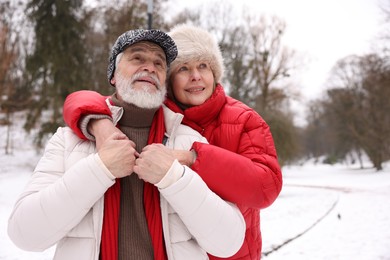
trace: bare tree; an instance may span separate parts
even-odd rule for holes
[[[382,12],[384,30],[381,31],[381,36],[386,44],[387,48],[389,48],[390,36],[390,27],[389,29],[390,21],[390,2],[388,1],[383,1],[382,3],[381,1],[380,8]]]
[[[362,57],[360,64],[361,70],[364,75],[361,92],[364,99],[362,106],[363,110],[363,118],[364,122],[367,127],[363,147],[373,164],[377,170],[382,170],[382,163],[390,158],[390,105],[389,101],[390,93],[390,65],[388,57],[384,58],[373,54]]]
[[[304,151],[308,158],[312,157],[317,158],[325,154],[329,151],[329,145],[332,146],[331,141],[332,139],[327,136],[327,125],[324,119],[324,106],[320,100],[314,100],[309,104],[308,111],[306,119],[308,123],[303,132],[302,137],[302,143],[303,141],[305,151]]]
[[[0,8],[0,87],[0,112],[3,112],[4,118],[0,118],[0,124],[3,124],[7,126],[5,141],[5,154],[11,154],[13,149],[11,137],[12,135],[12,118],[14,112],[20,110],[23,105],[18,96],[18,86],[19,81],[17,76],[17,72],[20,68],[18,63],[19,55],[18,43],[19,39],[17,30],[16,30],[11,18],[15,12],[15,8],[10,2],[6,1],[1,3]]]
[[[0,101],[1,99],[0,111],[4,112],[5,117],[0,123],[7,125],[7,132],[5,142],[5,154],[10,154],[12,150],[10,135],[11,137],[11,118],[12,110],[10,109],[9,98],[11,97],[13,88],[13,83],[10,76],[13,65],[16,58],[16,54],[15,45],[10,46],[9,42],[9,31],[7,26],[3,24],[0,24],[0,55],[2,58],[0,62]]]
[[[289,96],[288,89],[288,80],[286,80],[298,65],[295,51],[283,45],[282,40],[286,27],[285,21],[275,16],[271,17],[263,16],[258,17],[254,16],[247,16],[246,20],[248,28],[248,32],[250,33],[251,55],[250,65],[251,69],[251,95],[254,99],[255,107],[262,112],[279,107]]]
[[[338,136],[337,147],[338,154],[345,155],[348,151],[353,150],[359,151],[361,149],[366,153],[376,170],[382,170],[382,163],[390,158],[389,148],[390,146],[390,116],[388,112],[390,109],[390,105],[388,101],[390,94],[390,69],[388,59],[384,59],[374,54],[363,56],[362,57],[354,55],[339,61],[333,69],[332,78],[333,87],[328,92],[328,102],[325,103],[325,110],[324,117],[327,121],[328,127]]]

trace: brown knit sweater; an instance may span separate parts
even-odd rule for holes
[[[119,225],[119,231],[118,260],[125,260],[133,259],[140,260],[149,260],[153,259],[153,250],[150,236],[146,220],[143,202],[143,192],[144,182],[134,173],[129,176],[121,179],[121,199]],[[115,105],[125,108],[123,116],[119,122],[119,126],[122,132],[131,140],[136,143],[136,149],[139,153],[147,143],[150,129],[154,115],[157,109],[145,109],[130,105],[120,101],[113,95],[112,100]]]

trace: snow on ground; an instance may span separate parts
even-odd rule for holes
[[[269,260],[288,259],[311,260],[315,259],[366,260],[381,260],[390,259],[390,164],[386,164],[383,171],[377,172],[373,169],[361,169],[356,165],[339,165],[333,166],[308,163],[302,166],[290,166],[283,169],[284,181],[284,187],[279,197],[272,206],[261,212],[263,241],[263,259]],[[14,133],[14,148],[13,155],[4,155],[4,128],[0,128],[0,260],[41,260],[52,259],[54,248],[50,248],[44,252],[28,252],[18,249],[9,239],[7,233],[7,220],[17,197],[25,186],[33,169],[40,157],[31,147],[30,142],[31,138],[22,133]]]
[[[360,169],[356,166],[347,166],[339,165],[335,166],[310,164],[303,166],[286,167],[283,171],[285,184],[281,194],[272,206],[262,211],[263,252],[265,253],[286,242],[288,243],[263,258],[268,260],[283,259],[328,259],[363,260],[390,259],[390,165],[386,164],[385,171],[377,172],[373,169]],[[288,240],[297,237],[290,242]]]

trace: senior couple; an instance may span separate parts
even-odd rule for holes
[[[273,140],[268,126],[256,112],[242,103],[226,95],[221,84],[224,68],[222,55],[217,43],[211,34],[200,28],[188,25],[178,25],[167,34],[158,30],[131,30],[119,36],[112,49],[108,67],[108,80],[115,90],[112,96],[106,97],[91,91],[79,91],[68,96],[64,106],[64,118],[69,127],[60,127],[49,141],[43,155],[23,192],[19,197],[9,219],[8,234],[16,245],[25,250],[42,251],[56,244],[55,259],[138,259],[261,259],[260,210],[272,204],[281,191],[282,177]]]

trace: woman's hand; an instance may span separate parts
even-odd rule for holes
[[[175,158],[172,152],[173,150],[168,148],[161,144],[152,144],[144,147],[139,156],[136,160],[134,168],[134,171],[139,177],[141,179],[152,184],[155,184],[161,181],[161,180],[166,174],[175,160]]]

